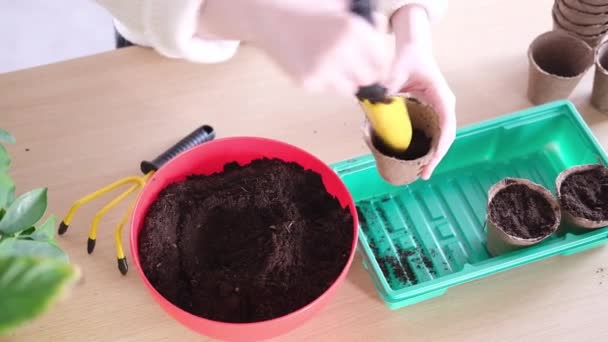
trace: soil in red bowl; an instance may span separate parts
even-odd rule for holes
[[[562,182],[560,190],[561,203],[563,207],[575,216],[595,221],[601,221],[608,220],[608,177],[603,170],[603,166],[598,166],[598,168],[588,170],[574,173],[570,175]]]
[[[242,167],[235,163],[226,165],[223,172],[209,176],[195,175],[182,182],[171,184],[162,191],[149,209],[139,239],[139,249],[143,271],[156,290],[175,305],[197,316],[223,322],[255,322],[279,317],[301,308],[321,295],[336,280],[348,260],[353,240],[353,219],[348,208],[342,208],[338,201],[325,191],[320,175],[293,163],[288,163],[278,160],[260,159]]]
[[[496,194],[493,198],[489,205],[489,214],[494,223],[503,228],[506,233],[512,236],[527,239],[532,239],[542,237],[551,234],[557,218],[549,202],[542,195],[526,186],[519,184],[515,184],[507,187]]]

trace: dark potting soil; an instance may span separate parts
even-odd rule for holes
[[[325,291],[341,273],[348,259],[353,239],[353,219],[348,210],[341,207],[338,201],[326,192],[320,176],[297,165],[276,160],[260,159],[242,167],[235,163],[226,165],[223,172],[209,176],[191,176],[185,181],[168,185],[159,195],[148,211],[139,240],[139,250],[144,273],[153,286],[169,301],[192,314],[209,319],[226,322],[253,322],[271,319],[287,314],[305,306]]]
[[[370,246],[386,279],[390,279],[392,274],[401,284],[405,284],[409,282],[412,285],[418,284],[418,280],[408,260],[408,257],[414,254],[413,252],[401,250],[398,251],[399,259],[392,255],[388,255],[380,256],[378,248],[371,244]]]
[[[372,143],[382,154],[402,160],[414,160],[424,156],[431,150],[431,138],[427,136],[425,132],[419,129],[414,128],[412,132],[412,137],[409,148],[403,152],[395,151],[386,145],[380,138],[375,135],[372,136]]]
[[[608,178],[602,170],[602,165],[597,168],[572,174],[562,182],[560,191],[561,195],[561,203],[565,209],[572,213],[576,216],[596,221],[608,220]]]
[[[387,280],[391,278],[389,269],[391,270],[395,278],[402,284],[407,284],[408,280],[412,286],[418,283],[417,277],[415,275],[411,267],[407,262],[403,263],[399,261],[396,257],[390,255],[377,258],[380,267]]]
[[[522,238],[529,239],[541,237],[550,234],[557,219],[549,202],[540,194],[521,184],[515,184],[507,187],[496,194],[489,205],[489,215],[494,222],[505,230],[508,234]]]

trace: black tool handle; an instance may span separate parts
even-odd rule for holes
[[[203,125],[192,132],[163,153],[161,154],[151,161],[142,161],[140,167],[141,171],[145,174],[151,171],[156,171],[167,162],[179,154],[193,147],[214,139],[215,137],[215,132],[212,126],[207,125]]]
[[[368,0],[351,0],[351,12],[358,15],[367,20],[370,24],[374,24],[372,15],[373,11],[373,6],[372,1]]]
[[[359,100],[363,100],[366,99],[373,103],[384,102],[391,102],[387,97],[387,89],[379,84],[374,84],[372,85],[360,87],[356,95]],[[374,24],[373,17],[373,0],[351,0],[351,12],[360,16],[373,25]]]

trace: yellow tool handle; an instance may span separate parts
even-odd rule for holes
[[[376,135],[390,148],[396,151],[405,151],[409,147],[412,137],[412,126],[405,102],[404,98],[399,96],[390,97],[390,102],[372,102],[366,99],[360,101],[368,119]]]

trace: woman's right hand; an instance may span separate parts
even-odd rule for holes
[[[384,22],[378,15],[375,27],[356,15],[350,13],[350,0],[325,0],[321,1],[301,0],[207,0],[202,9],[199,34],[214,34],[218,38],[249,41],[262,49],[296,82],[309,91],[320,92],[333,92],[349,95],[354,95],[359,87],[372,84],[382,80],[390,65],[390,57],[383,31]]]

